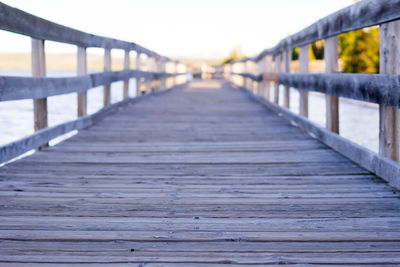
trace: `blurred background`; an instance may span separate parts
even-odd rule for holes
[[[205,0],[199,1],[171,0],[167,1],[157,0],[138,1],[134,0],[93,1],[85,0],[3,0],[6,4],[60,24],[94,34],[135,42],[158,53],[181,61],[186,64],[188,71],[195,73],[211,71],[213,66],[256,55],[266,48],[273,47],[282,39],[301,30],[320,19],[355,2],[354,0],[323,1],[319,0]],[[379,69],[379,27],[373,27],[339,35],[340,64],[340,72],[367,73],[377,73]],[[373,150],[378,151],[378,109],[376,105],[344,99],[340,100],[340,114],[344,114],[340,120],[341,135]],[[1,44],[0,49],[0,75],[31,76],[31,38],[0,30]],[[0,146],[27,135],[33,133],[32,100],[20,101],[0,102]],[[47,76],[76,76],[76,46],[46,41]],[[50,126],[76,118],[76,94],[71,94],[48,98]],[[310,96],[310,119],[323,126],[325,122],[325,97],[313,92]],[[324,44],[322,40],[310,45],[310,71],[315,72],[324,72]],[[88,48],[88,72],[103,70],[103,49]],[[88,103],[89,115],[102,107],[102,87],[89,90]],[[112,70],[122,70],[124,51],[113,49],[112,54]],[[122,82],[113,84],[112,95],[112,103],[122,99]],[[291,109],[298,113],[298,95],[296,90],[292,90],[291,101]],[[298,50],[292,50],[292,71],[298,70]],[[135,93],[135,82],[130,82],[130,92]]]

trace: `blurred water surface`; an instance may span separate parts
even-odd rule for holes
[[[379,121],[379,114],[377,105],[340,98],[340,129],[341,135],[351,140],[376,152],[378,151]],[[33,133],[33,105],[32,100],[22,100],[18,101],[0,102],[0,146],[21,138]],[[48,98],[48,114],[49,126],[53,126],[68,121],[73,120],[77,118],[77,108],[76,93],[51,97]],[[325,126],[325,98],[323,94],[311,93],[309,101],[309,116],[311,120],[322,126]],[[103,104],[103,91],[101,86],[88,91],[88,113],[92,114],[101,108]],[[112,103],[122,100],[123,82],[112,83],[111,98]],[[297,90],[291,89],[291,110],[298,114],[299,106],[299,95]],[[76,72],[70,71],[48,71],[48,77],[74,76]],[[30,71],[0,71],[0,75],[25,76],[31,76]],[[135,84],[135,79],[132,79],[129,87],[130,96],[134,96],[136,91]]]

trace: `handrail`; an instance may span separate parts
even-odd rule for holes
[[[238,75],[252,80],[256,82],[269,81],[274,81],[282,85],[302,90],[317,92],[329,95],[342,97],[378,104],[400,108],[400,75],[378,74],[356,74],[346,73],[342,74],[336,73],[279,73],[272,77],[273,73],[265,73],[257,75],[249,73],[232,73],[232,75]],[[268,76],[271,78],[264,78]]]
[[[0,76],[0,102],[5,101],[25,99],[34,99],[34,117],[35,133],[12,143],[0,147],[0,164],[32,149],[39,148],[46,145],[50,140],[74,130],[79,130],[93,124],[100,116],[112,110],[129,101],[137,101],[129,98],[129,80],[135,77],[137,90],[135,99],[143,93],[151,93],[168,89],[183,83],[181,77],[187,74],[178,68],[179,61],[172,60],[155,52],[134,43],[91,34],[67,27],[41,18],[4,4],[0,2],[0,29],[32,37],[32,73],[34,77],[24,77]],[[77,45],[77,77],[44,78],[46,72],[45,59],[45,40]],[[65,94],[78,92],[78,119],[47,128],[47,97]],[[86,49],[90,47],[97,47],[104,48],[104,72],[87,74],[87,55]],[[104,107],[92,115],[87,115],[87,90],[98,86],[104,86]],[[123,71],[111,71],[111,49],[125,49],[124,66]],[[123,91],[123,100],[115,104],[110,105],[111,99],[111,84],[119,81],[124,81]],[[136,69],[132,70],[130,66],[130,51],[136,51]],[[143,72],[141,54],[147,55],[147,69]],[[173,71],[168,71],[167,64],[172,67]],[[153,80],[158,82],[152,84]]]
[[[398,66],[398,60],[400,56],[400,0],[363,0],[321,19],[303,30],[284,39],[274,47],[264,50],[255,57],[234,61],[224,66],[224,73],[235,85],[246,89],[272,109],[295,123],[333,148],[369,170],[375,172],[396,187],[400,189],[400,165],[394,162],[400,162],[400,122],[398,118],[398,108],[400,108],[400,70]],[[351,142],[339,137],[339,97],[344,97],[379,104],[379,156],[371,156],[374,152],[362,151]],[[375,25],[379,25],[380,37],[380,74],[351,74],[339,73],[339,34]],[[321,129],[315,130],[317,126],[308,121],[308,91],[324,93],[326,101],[326,130]],[[309,73],[309,47],[311,43],[324,38],[325,73]],[[299,115],[290,112],[290,94],[291,88],[299,89]],[[290,74],[291,68],[292,49],[299,47],[299,72]],[[279,106],[281,91],[279,85],[283,85],[283,107]],[[270,82],[274,82],[274,99],[270,94],[271,87]],[[382,171],[383,166],[391,171]],[[389,160],[381,160],[384,156]],[[335,146],[332,142],[339,142]],[[332,141],[327,142],[327,138]],[[328,138],[327,131],[330,133]]]
[[[111,49],[133,50],[151,57],[159,58],[165,61],[171,60],[169,58],[161,56],[154,52],[135,43],[115,39],[87,33],[52,22],[12,7],[0,2],[0,29],[20,34],[29,36],[36,39],[43,40],[49,40],[58,42],[71,44],[86,48],[91,47],[95,47]]]
[[[343,33],[389,22],[400,19],[400,0],[364,0],[342,9],[328,16],[321,19],[304,29],[288,37],[283,39],[275,46],[271,48],[263,50],[260,54],[254,57],[248,57],[234,62],[241,62],[252,61],[257,62],[261,60],[266,56],[270,55],[274,56],[285,51],[306,45],[314,42],[318,40],[325,39]]]
[[[0,102],[5,101],[27,99],[38,99],[65,94],[84,92],[95,87],[110,84],[114,82],[127,80],[133,78],[144,78],[150,80],[158,80],[164,78],[182,75],[182,73],[165,73],[147,72],[135,70],[124,70],[122,71],[93,73],[85,76],[69,77],[46,78],[42,77],[28,77],[6,76],[0,76]]]

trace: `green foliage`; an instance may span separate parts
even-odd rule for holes
[[[299,48],[297,47],[293,49],[292,52],[292,60],[294,61],[299,59]]]
[[[233,61],[238,60],[239,60],[245,57],[242,52],[240,46],[237,46],[230,52],[229,57],[224,59],[222,62],[222,64],[227,64]]]
[[[323,60],[324,58],[324,40],[320,40],[311,44],[310,49],[310,60],[314,60],[312,59],[319,60]]]
[[[309,50],[309,54],[310,60],[323,60],[324,58],[324,41],[322,40],[318,41],[317,41],[311,44]],[[299,49],[298,47],[292,50],[292,60],[298,60],[299,58]]]
[[[339,52],[340,58],[343,62],[343,72],[348,73],[379,73],[379,31],[378,27],[372,27],[346,33],[339,35]]]

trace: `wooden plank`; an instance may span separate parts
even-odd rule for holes
[[[130,68],[130,52],[129,50],[125,50],[124,59],[124,68],[125,70],[129,70]],[[123,89],[123,98],[125,99],[129,98],[129,80],[125,80],[124,82]]]
[[[379,153],[384,156],[394,160],[395,161],[399,161],[399,119],[400,115],[398,109],[396,108],[380,105],[379,110]],[[400,74],[400,67],[399,63],[400,55],[400,49],[398,44],[398,40],[400,37],[400,21],[395,21],[380,26],[380,74]]]
[[[338,40],[338,36],[337,36],[326,39],[325,42],[324,54],[325,60],[325,71],[328,73],[334,73],[339,71],[338,65],[339,53]],[[332,132],[339,133],[339,100],[337,96],[326,95],[326,128]]]
[[[263,102],[266,106],[275,112],[284,115],[287,119],[296,123],[300,127],[310,134],[317,137],[322,142],[358,164],[364,168],[376,174],[387,182],[392,186],[398,189],[400,188],[400,167],[397,163],[375,153],[338,135],[324,129],[302,117],[297,115],[270,102]]]
[[[172,90],[167,94],[156,92],[143,97],[133,105],[122,105],[105,115],[96,117],[96,124],[59,144],[0,168],[0,265],[15,262],[30,264],[48,262],[59,263],[134,263],[182,265],[235,263],[264,265],[281,263],[306,264],[397,264],[400,240],[399,194],[374,175],[346,159],[252,100],[241,91],[230,87],[221,80],[194,81],[188,86]]]
[[[111,71],[111,49],[107,48],[105,49],[104,50],[104,72]],[[105,85],[104,84],[103,101],[103,105],[104,107],[108,106],[111,102],[111,85],[109,84]]]
[[[87,75],[87,63],[86,48],[82,47],[78,47],[77,54],[77,74],[78,76],[82,76]],[[78,100],[77,98],[78,104],[78,109],[77,113],[78,117],[86,116],[87,114],[87,95],[86,91],[78,93]]]
[[[299,54],[299,72],[302,73],[306,73],[308,72],[309,64],[309,51],[310,47],[311,46],[308,45],[300,47]],[[298,92],[300,93],[299,104],[299,113],[301,116],[308,117],[308,108],[309,110],[308,103],[308,91],[302,91]]]

